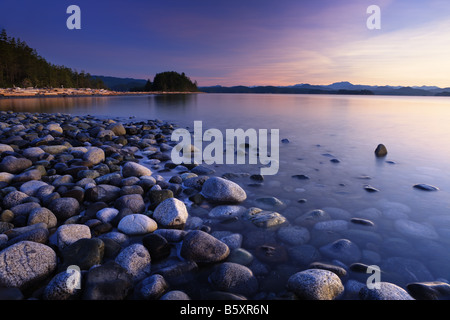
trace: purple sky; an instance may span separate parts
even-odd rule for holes
[[[146,79],[164,71],[184,72],[201,85],[291,85],[300,83],[325,84],[340,81],[348,81],[357,84],[386,85],[434,85],[450,87],[450,0],[314,0],[226,0],[170,0],[88,1],[84,0],[64,1],[1,0],[0,5],[0,28],[5,28],[10,35],[25,41],[49,62],[93,74]],[[377,4],[381,9],[381,30],[370,30],[366,28],[367,6]],[[66,9],[73,3],[81,8],[81,30],[68,30]]]

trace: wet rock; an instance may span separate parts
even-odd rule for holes
[[[352,223],[365,226],[369,226],[373,227],[375,224],[371,221],[367,219],[355,218],[353,218],[349,221]]]
[[[438,187],[427,184],[423,184],[424,183],[420,184],[417,184],[413,186],[414,188],[425,191],[438,191],[439,189]]]
[[[159,204],[154,211],[153,215],[153,219],[160,225],[164,228],[179,228],[186,224],[188,217],[188,212],[184,203],[176,198],[168,198]]]
[[[376,147],[375,152],[376,157],[384,157],[388,154],[386,146],[382,144],[380,144]]]
[[[212,218],[223,219],[228,219],[233,217],[237,217],[239,218],[243,215],[246,210],[246,208],[242,206],[236,205],[221,205],[214,207],[208,214],[208,216]]]
[[[359,292],[359,296],[361,300],[414,300],[408,293],[407,291],[400,287],[392,283],[386,282],[379,282],[380,287],[379,289],[375,288],[370,289],[366,286],[362,287],[362,288]]]
[[[347,271],[343,268],[339,266],[336,265],[319,262],[314,262],[309,265],[309,269],[319,269],[326,270],[330,271],[334,273],[341,278],[345,277],[347,275]]]
[[[270,211],[266,211],[259,208],[251,207],[243,214],[243,218],[250,221],[258,227],[265,228],[269,228],[281,225],[287,222],[287,219],[278,212]]]
[[[28,241],[22,241],[4,249],[0,253],[0,284],[4,287],[16,287],[21,289],[25,289],[39,282],[47,277],[56,269],[57,261],[56,253],[51,248],[44,244]]]
[[[203,231],[197,230],[193,230],[188,232],[185,236],[182,243],[180,254],[183,258],[199,263],[212,263],[221,261],[227,258],[230,252],[228,246],[219,240],[207,233]]]
[[[214,270],[210,275],[208,279],[212,286],[217,290],[238,294],[241,294],[245,296],[250,296],[254,295],[257,291],[259,286],[258,282],[252,271],[248,267],[236,263],[228,262],[224,262],[217,266]]]
[[[450,297],[450,285],[447,283],[439,281],[432,281],[430,282],[419,282],[409,283],[407,286],[407,290],[410,295],[415,299],[420,300],[448,300]]]
[[[202,189],[202,193],[205,198],[210,201],[216,202],[220,202],[237,203],[244,201],[247,197],[245,192],[238,184],[226,179],[218,177],[211,177],[203,184]]]
[[[293,291],[300,299],[311,300],[333,300],[340,296],[344,292],[344,287],[339,277],[331,271],[319,269],[307,269],[307,270],[296,273],[289,278],[287,285],[288,290]]]

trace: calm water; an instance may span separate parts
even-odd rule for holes
[[[146,119],[161,119],[192,129],[194,120],[203,120],[203,130],[210,128],[227,129],[280,129],[280,139],[289,139],[289,143],[280,143],[280,168],[277,175],[267,176],[261,186],[251,186],[248,177],[236,180],[247,190],[248,198],[242,205],[250,207],[257,198],[274,196],[286,204],[277,211],[286,216],[291,224],[300,216],[310,210],[326,208],[334,220],[348,220],[354,216],[374,221],[375,227],[360,226],[350,222],[344,230],[318,231],[310,227],[311,239],[308,243],[318,248],[337,239],[345,238],[355,242],[363,253],[361,262],[383,266],[387,271],[382,280],[394,282],[402,286],[411,281],[450,280],[450,253],[447,249],[450,242],[450,97],[406,97],[307,95],[278,95],[200,94],[196,95],[28,99],[0,100],[0,110],[43,112],[60,112],[81,115],[87,114],[127,121]],[[217,173],[236,172],[259,173],[259,165],[223,165],[213,166]],[[290,260],[272,268],[272,272],[283,278],[299,265]],[[374,150],[379,143],[385,144],[389,153],[385,159],[375,159]],[[417,182],[437,186],[440,190],[436,192],[426,192],[412,188]],[[369,184],[380,191],[370,194],[362,187]],[[299,180],[291,177],[298,174],[308,175],[310,180]],[[366,275],[350,275],[356,280],[365,281]],[[272,280],[266,279],[267,287],[276,292],[276,288],[271,286]],[[333,262],[333,258],[321,257],[322,262]],[[409,227],[399,226],[399,220],[407,222]],[[331,157],[339,159],[339,163],[330,162]],[[306,203],[299,203],[298,199],[306,199]]]

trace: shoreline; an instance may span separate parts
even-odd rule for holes
[[[57,88],[47,89],[41,88],[37,89],[33,88],[8,88],[4,89],[0,88],[0,99],[30,98],[50,98],[83,97],[98,97],[121,96],[146,95],[175,94],[193,94],[204,93],[202,92],[168,92],[164,91],[160,92],[155,91],[143,92],[132,92],[128,91],[124,92],[101,89],[92,89],[88,88],[84,89],[66,88]]]

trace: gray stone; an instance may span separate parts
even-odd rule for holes
[[[32,166],[32,161],[26,158],[17,158],[13,156],[6,156],[0,163],[0,171],[2,171],[10,173],[15,174],[19,173]]]
[[[100,185],[92,187],[93,188],[88,188],[85,193],[86,199],[93,202],[103,202],[108,203],[115,200],[119,197],[120,193],[120,188],[116,186],[105,184],[100,184]]]
[[[35,195],[39,188],[43,186],[47,186],[48,184],[42,181],[35,180],[31,180],[22,184],[19,190],[24,193],[30,196],[35,196]]]
[[[152,171],[148,168],[142,165],[135,162],[127,162],[122,168],[122,173],[123,177],[133,177],[150,176],[152,175]]]
[[[362,288],[359,292],[359,296],[361,300],[414,300],[408,292],[402,288],[392,283],[386,282],[379,282],[380,287],[379,289],[375,288],[370,289],[366,286],[362,287]]]
[[[209,217],[213,218],[224,219],[228,219],[234,217],[236,217],[240,218],[246,210],[246,208],[242,206],[236,205],[221,205],[214,207],[208,214]]]
[[[140,284],[139,289],[139,293],[140,297],[146,300],[156,300],[160,298],[169,287],[169,285],[162,275],[155,274],[151,276],[144,279]]]
[[[29,196],[26,194],[20,191],[15,190],[8,193],[3,199],[3,207],[7,209],[9,209],[23,203]]]
[[[179,290],[172,290],[163,295],[160,299],[161,300],[191,300],[189,296],[184,292]]]
[[[220,202],[237,203],[244,201],[247,197],[245,191],[236,183],[226,179],[218,177],[212,177],[207,179],[203,185],[201,193],[210,201],[216,202]]]
[[[184,203],[176,198],[168,198],[159,204],[154,211],[153,215],[153,219],[160,225],[164,228],[175,228],[182,227],[186,223],[188,216],[188,212]]]
[[[80,207],[79,203],[76,199],[68,197],[63,197],[65,198],[61,198],[55,199],[49,204],[48,209],[50,209],[58,219],[64,221],[71,217],[76,215],[79,213]]]
[[[151,258],[149,252],[142,244],[136,243],[124,248],[115,259],[115,262],[124,268],[131,276],[133,281],[136,282],[142,280],[150,275],[151,269]]]
[[[83,159],[88,162],[92,165],[96,165],[104,161],[105,161],[105,154],[103,150],[97,147],[92,147],[84,154]]]
[[[57,263],[56,253],[49,247],[43,244],[29,241],[22,241],[4,249],[0,253],[0,285],[6,287],[17,287],[21,289],[27,288],[46,278],[48,276],[56,269]]]
[[[214,270],[210,275],[208,279],[209,281],[215,289],[232,293],[241,294],[245,296],[250,296],[254,295],[257,291],[259,286],[258,282],[252,271],[247,267],[243,265],[231,262],[224,262],[217,266]]]
[[[79,224],[68,224],[66,225],[62,225],[56,230],[57,236],[57,244],[60,249],[62,249],[69,245],[73,244],[80,239],[91,238],[91,232],[89,227],[85,225]]]
[[[43,300],[69,300],[75,298],[81,291],[81,272],[74,268],[70,268],[66,270],[59,273],[54,277],[52,279],[45,288],[43,294]]]
[[[126,130],[122,123],[116,122],[117,123],[112,123],[105,129],[110,130],[117,136],[121,136],[126,134]]]
[[[344,292],[344,287],[339,277],[331,271],[319,269],[308,269],[292,275],[288,280],[287,285],[287,289],[293,292],[301,299],[310,300],[333,300],[339,297]]]
[[[157,229],[157,225],[155,221],[149,217],[145,215],[141,214],[131,214],[126,216],[121,219],[118,225],[118,230],[128,235],[143,235],[154,231]]]
[[[194,230],[188,232],[184,238],[182,244],[180,253],[183,258],[194,261],[198,263],[212,263],[221,261],[227,258],[230,252],[229,248],[227,245],[206,232],[198,230]]]
[[[45,223],[47,226],[47,228],[52,228],[56,226],[57,224],[57,219],[55,215],[48,209],[44,207],[38,207],[40,208],[36,208],[31,211],[28,217],[28,221],[27,225],[32,225],[40,223]]]
[[[121,210],[125,208],[129,208],[132,212],[137,213],[141,213],[143,212],[145,208],[145,204],[143,199],[141,195],[137,194],[133,194],[129,195],[126,195],[122,196],[116,200],[114,206],[119,210]]]
[[[279,213],[278,212],[270,211],[263,210],[259,208],[251,207],[243,214],[243,218],[248,220],[258,227],[264,228],[268,228],[276,226],[283,224],[287,222],[286,218]]]
[[[119,214],[119,210],[118,210],[114,208],[103,208],[96,213],[96,217],[101,221],[105,223],[109,223]]]

